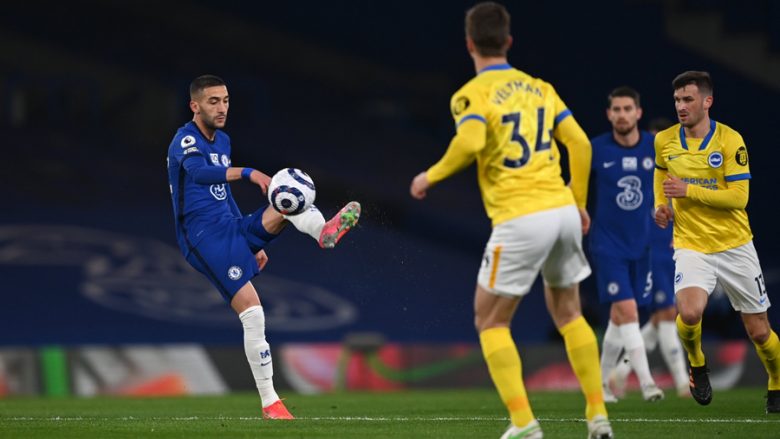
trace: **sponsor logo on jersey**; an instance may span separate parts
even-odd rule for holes
[[[618,283],[614,282],[610,282],[607,286],[607,292],[611,295],[613,296],[619,293],[620,289]]]
[[[713,168],[719,168],[723,163],[723,154],[717,151],[716,152],[712,152],[708,157],[708,164]]]
[[[649,170],[653,168],[654,166],[654,162],[652,158],[650,157],[645,157],[642,162],[642,165],[645,170]]]
[[[265,351],[261,351],[260,354],[261,359],[271,358],[271,354],[270,350],[266,349]]]
[[[459,96],[455,101],[452,107],[453,116],[457,116],[464,112],[470,106],[470,102],[468,98],[464,96]]]
[[[221,201],[226,199],[226,190],[224,182],[223,184],[212,184],[209,189],[211,194],[216,200]]]
[[[181,144],[180,142],[182,148],[187,148],[195,144],[196,142],[195,138],[191,135],[188,135],[183,138],[182,137]]]
[[[183,153],[184,154],[186,155],[194,152],[198,152],[199,151],[197,147],[191,147],[186,149],[185,149]]]
[[[608,161],[610,162],[605,162],[603,163],[603,167],[606,169],[611,167],[617,163],[614,161]]]
[[[737,150],[735,157],[736,158],[736,162],[741,166],[746,166],[748,163],[748,158],[745,146],[740,146]]]
[[[237,266],[231,266],[228,270],[228,277],[232,280],[237,280],[241,278],[243,274],[243,272],[241,268]]]
[[[215,153],[210,153],[210,158],[213,164],[217,166],[219,166],[219,155]]]
[[[230,163],[230,161],[226,154],[222,154],[221,157],[221,161],[223,166],[225,167],[229,167]]]
[[[674,281],[675,285],[679,284],[681,281],[683,277],[683,275],[681,272],[677,272],[679,273],[676,273]]]
[[[717,178],[708,178],[684,177],[680,179],[686,183],[690,184],[694,184],[708,189],[714,190],[718,190]]]
[[[617,183],[617,187],[624,189],[616,197],[616,202],[619,207],[624,210],[629,211],[635,210],[640,207],[643,201],[643,194],[641,188],[641,179],[634,175],[629,175],[622,177]]]
[[[637,170],[638,166],[638,162],[636,157],[623,157],[622,162],[622,166],[623,170],[628,171],[632,171]]]
[[[675,159],[681,156],[678,154],[676,155],[669,155],[667,158],[668,161],[674,160]]]

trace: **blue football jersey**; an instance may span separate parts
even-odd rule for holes
[[[631,147],[624,147],[615,142],[612,131],[592,139],[593,156],[592,161],[592,178],[594,182],[595,198],[595,209],[592,214],[592,221],[590,249],[594,253],[629,259],[636,259],[649,249],[651,226],[655,227],[652,220],[653,198],[654,151],[654,140],[652,134],[641,130],[639,143]]]
[[[241,214],[236,205],[225,177],[215,179],[209,184],[200,184],[195,182],[193,174],[204,167],[218,167],[225,169],[231,166],[231,147],[229,135],[217,129],[214,141],[209,141],[200,131],[195,123],[190,121],[177,131],[169,147],[168,154],[168,174],[173,206],[178,244],[185,255],[206,236],[225,220],[240,218]]]

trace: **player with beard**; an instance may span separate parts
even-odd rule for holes
[[[497,391],[510,417],[511,424],[500,438],[505,439],[538,439],[544,437],[541,427],[534,415],[522,377],[522,361],[510,329],[514,315],[541,272],[544,283],[544,297],[550,316],[563,339],[570,364],[585,398],[585,413],[589,439],[611,439],[613,434],[603,399],[596,336],[581,313],[579,283],[590,275],[591,270],[582,248],[582,234],[587,232],[591,222],[586,208],[591,151],[587,136],[551,84],[512,67],[506,57],[513,41],[510,30],[511,17],[505,7],[493,2],[481,2],[466,13],[466,48],[474,63],[476,75],[452,95],[451,108],[456,132],[440,161],[414,177],[409,191],[413,198],[423,200],[434,186],[476,162],[478,181],[485,209],[492,222],[493,230],[484,251],[474,296],[475,325],[486,364]],[[571,180],[567,186],[561,176],[559,142],[567,147]]]
[[[690,362],[690,392],[699,405],[708,405],[713,398],[705,356],[701,348],[702,318],[709,296],[717,285],[722,287],[733,308],[740,313],[745,327],[768,374],[767,413],[780,413],[780,341],[771,326],[766,313],[770,305],[747,214],[745,210],[748,201],[750,173],[745,142],[737,131],[710,118],[709,111],[713,103],[713,85],[709,73],[700,71],[686,71],[672,81],[675,107],[680,123],[658,133],[655,140],[656,162],[654,188],[657,224],[665,228],[674,217],[673,232],[675,271],[674,286],[678,311],[677,324],[678,334]]]
[[[271,351],[265,335],[265,314],[258,295],[251,281],[264,267],[268,258],[263,248],[279,234],[289,221],[298,230],[313,237],[322,248],[332,248],[346,232],[357,223],[360,213],[360,203],[350,202],[335,216],[327,222],[315,206],[295,216],[286,216],[265,205],[250,215],[242,215],[232,196],[229,183],[242,179],[258,186],[265,194],[271,179],[265,174],[249,167],[234,167],[230,158],[231,144],[229,136],[224,132],[230,101],[226,83],[215,75],[203,75],[193,80],[190,86],[190,107],[194,119],[178,129],[169,146],[167,163],[178,244],[187,262],[211,282],[238,315],[243,327],[245,352],[261,398],[263,417],[267,419],[294,419],[274,389]]]
[[[623,348],[627,354],[640,382],[643,398],[648,401],[657,401],[664,397],[663,391],[656,385],[650,372],[644,343],[639,326],[638,306],[647,305],[652,298],[651,261],[650,256],[652,217],[653,151],[653,135],[638,129],[637,123],[642,115],[638,91],[622,85],[608,95],[607,117],[612,125],[612,131],[592,139],[593,151],[591,174],[594,178],[595,197],[590,245],[600,302],[610,304],[610,317],[603,341],[601,360],[602,381],[606,402],[617,402],[608,385],[609,376],[616,366]]]
[[[674,270],[672,226],[663,229],[654,224],[651,228],[651,244],[652,300],[647,307],[650,317],[641,330],[647,352],[649,353],[658,348],[673,379],[676,390],[679,397],[690,397],[688,373],[686,369],[684,353],[677,334],[676,320],[677,312],[674,297]],[[618,399],[624,395],[628,377],[631,371],[631,362],[625,351],[609,380],[610,388]],[[653,135],[672,126],[673,122],[663,117],[659,117],[649,121],[648,130]]]

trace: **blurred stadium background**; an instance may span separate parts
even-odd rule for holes
[[[34,1],[5,3],[0,18],[0,125],[5,137],[0,168],[0,395],[154,395],[217,394],[254,388],[244,357],[240,323],[215,290],[186,264],[176,247],[165,165],[166,149],[176,129],[190,119],[187,88],[193,77],[210,72],[227,80],[232,102],[227,129],[233,141],[233,161],[271,173],[289,165],[308,170],[318,185],[317,203],[328,216],[343,202],[358,198],[366,209],[360,225],[335,252],[323,253],[309,239],[288,231],[267,250],[271,263],[255,282],[266,308],[269,341],[276,352],[276,376],[281,390],[309,393],[349,389],[490,386],[472,327],[472,297],[476,274],[490,227],[482,208],[472,168],[436,188],[423,204],[408,196],[410,179],[440,156],[454,131],[448,109],[450,94],[474,74],[464,46],[463,16],[471,1],[326,2],[82,1],[53,3]],[[604,115],[606,93],[624,83],[640,90],[646,121],[659,116],[674,119],[670,80],[684,69],[709,70],[716,84],[713,117],[741,131],[750,149],[753,180],[748,210],[771,299],[780,284],[780,241],[776,229],[774,174],[780,156],[774,105],[780,96],[780,4],[769,0],[613,0],[598,2],[509,2],[515,43],[509,59],[514,66],[552,82],[590,137],[610,129]],[[528,388],[577,388],[537,285],[518,313],[514,334],[522,348]],[[715,360],[713,382],[717,388],[764,384],[765,374],[727,302],[715,299],[705,318],[706,349]],[[588,321],[603,330],[607,317],[589,280],[582,287]],[[262,204],[261,194],[244,183],[232,185],[244,213]],[[671,385],[659,357],[650,357],[660,385]],[[774,327],[780,327],[778,306],[769,310]]]

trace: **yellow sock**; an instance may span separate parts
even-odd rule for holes
[[[597,341],[593,330],[582,316],[560,328],[559,332],[563,336],[569,361],[573,370],[579,381],[586,400],[586,419],[591,420],[598,415],[607,416],[607,411],[604,403]]]
[[[705,357],[701,347],[702,328],[701,321],[694,325],[688,325],[682,321],[681,317],[678,315],[676,319],[676,323],[679,337],[684,348],[686,350],[688,359],[692,367],[700,367],[705,365]]]
[[[764,365],[769,377],[768,390],[780,390],[780,340],[775,332],[771,331],[768,340],[761,345],[754,343],[759,357]]]
[[[480,341],[484,357],[492,379],[504,404],[508,409],[512,422],[515,426],[522,427],[528,424],[534,419],[522,378],[522,367],[520,357],[508,327],[488,329],[480,333]]]

